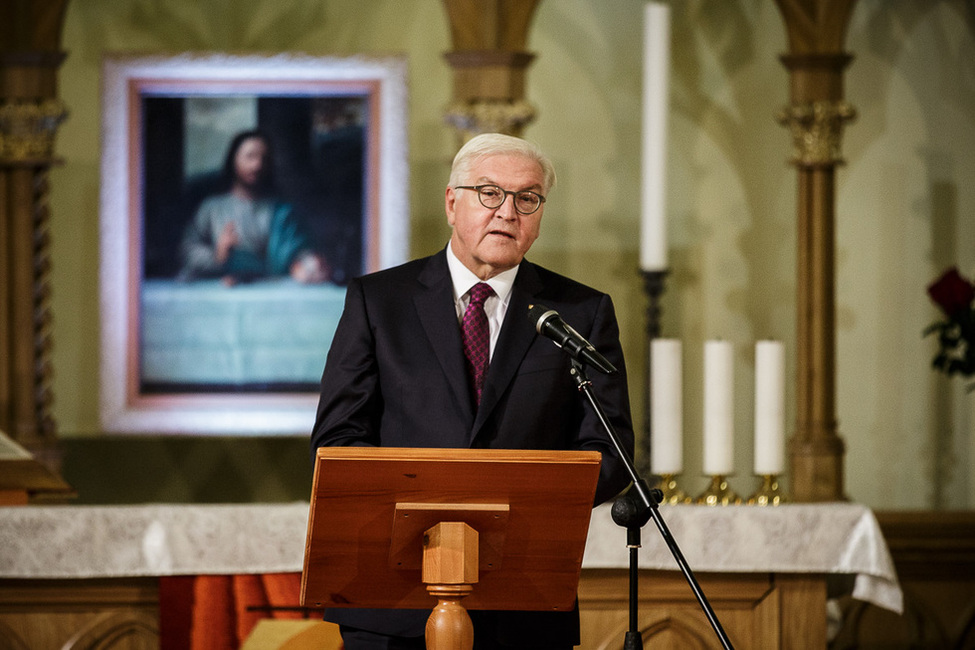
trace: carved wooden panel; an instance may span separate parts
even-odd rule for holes
[[[154,650],[159,647],[158,610],[158,591],[155,578],[109,580],[0,580],[0,650],[40,650],[51,649],[74,650]]]
[[[0,650],[63,648],[70,650],[151,650],[159,647],[158,608],[158,587],[156,578],[105,580],[0,580]],[[733,575],[696,576],[735,648],[792,648],[825,647],[825,579],[815,576]],[[719,642],[683,576],[678,572],[642,571],[640,586],[640,631],[649,648],[721,648]],[[628,587],[626,570],[585,570],[579,587],[583,650],[621,650],[628,621]]]
[[[840,600],[841,627],[831,647],[836,650],[870,647],[890,649],[939,648],[975,648],[975,512],[877,512],[877,518],[888,544],[904,593],[904,614],[899,615],[846,597]]]
[[[900,616],[847,597],[840,599],[839,631],[827,646],[826,578],[815,575],[698,574],[697,578],[733,645],[739,648],[830,648],[834,650],[857,648],[975,648],[975,513],[957,513],[938,519],[938,513],[912,513],[893,525],[880,514],[905,590],[905,614]],[[147,578],[107,580],[0,580],[0,650],[67,648],[74,650],[154,650],[159,647],[157,579]],[[706,649],[722,647],[683,576],[679,572],[640,571],[639,629],[647,648]],[[579,591],[582,628],[581,650],[621,650],[628,625],[628,583],[626,570],[583,570]]]
[[[757,574],[706,574],[696,576],[721,625],[733,646],[743,648],[823,648],[826,644],[826,596],[825,577]],[[654,648],[709,649],[723,647],[683,575],[677,572],[640,571],[639,630],[646,646]],[[579,597],[582,620],[582,648],[589,650],[622,650],[628,625],[628,573],[624,570],[586,570],[580,584]]]

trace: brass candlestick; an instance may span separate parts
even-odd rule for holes
[[[742,499],[731,488],[728,483],[726,475],[712,475],[709,487],[694,501],[698,504],[713,506],[720,505],[724,506],[742,504]]]
[[[683,503],[691,503],[692,499],[679,487],[676,478],[679,475],[673,474],[662,474],[658,483],[658,488],[663,494],[661,504],[669,504],[673,505]]]
[[[753,495],[748,498],[747,503],[751,505],[768,506],[776,506],[788,501],[778,482],[778,475],[774,474],[761,474],[762,483]]]

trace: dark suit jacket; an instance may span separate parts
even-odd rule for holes
[[[606,415],[632,456],[633,438],[625,371],[617,323],[610,296],[525,261],[521,263],[485,382],[480,407],[475,409],[463,359],[461,337],[445,250],[435,255],[353,280],[348,287],[345,306],[326,360],[312,446],[341,445],[446,448],[567,449],[598,450],[603,456],[595,503],[610,499],[628,485],[630,479],[614,447],[570,375],[571,359],[550,340],[538,335],[527,316],[530,304],[539,303],[553,309],[619,369],[619,373],[608,377],[593,370],[588,373]],[[533,636],[546,642],[578,643],[578,612],[471,612],[477,633],[530,643]],[[325,619],[383,634],[422,636],[428,612],[411,610],[360,610],[328,609]]]

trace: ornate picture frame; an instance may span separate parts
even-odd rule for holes
[[[344,286],[351,277],[404,262],[409,254],[406,67],[404,58],[278,56],[182,55],[173,57],[109,57],[104,60],[100,207],[101,427],[108,433],[259,435],[307,434],[311,431],[321,370],[344,302]],[[263,143],[260,198],[239,200],[237,156],[243,141]],[[234,244],[221,250],[216,242],[229,226]]]

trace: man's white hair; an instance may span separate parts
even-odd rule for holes
[[[499,133],[484,133],[471,138],[458,152],[454,158],[449,179],[449,186],[454,187],[471,183],[470,175],[473,168],[481,158],[494,155],[511,155],[520,156],[536,161],[543,172],[543,184],[542,193],[547,194],[556,183],[556,174],[552,162],[534,142]]]

